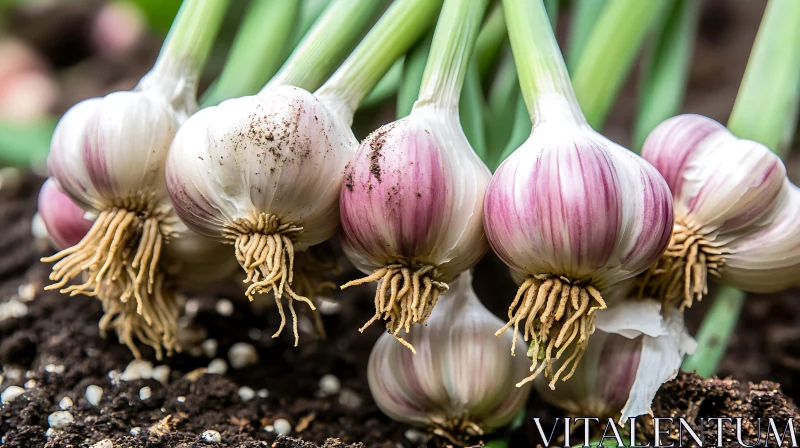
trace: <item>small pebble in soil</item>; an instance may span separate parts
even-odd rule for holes
[[[63,410],[68,410],[72,408],[73,404],[73,402],[71,398],[65,396],[65,397],[60,400],[59,404],[59,408]]]
[[[252,340],[256,341],[260,341],[262,336],[262,333],[260,329],[256,328],[252,328],[248,330],[248,335]]]
[[[245,367],[257,364],[259,360],[258,354],[255,348],[250,343],[238,342],[232,346],[228,351],[228,358],[231,366],[235,369],[241,369]]]
[[[273,423],[274,432],[281,435],[287,435],[291,433],[292,427],[288,420],[280,418],[281,419],[276,419]]]
[[[206,370],[206,374],[220,375],[224,375],[227,371],[228,367],[226,362],[223,359],[217,358],[210,362]]]
[[[109,439],[104,439],[90,446],[92,447],[89,448],[114,448],[113,446],[113,442]]]
[[[339,403],[346,408],[353,410],[360,408],[363,404],[363,400],[359,394],[349,389],[342,389],[339,396]]]
[[[32,301],[36,295],[36,286],[30,283],[26,283],[18,286],[18,295],[23,301],[28,302]]]
[[[139,391],[139,396],[140,400],[144,401],[149,399],[152,395],[152,392],[150,387],[144,386],[146,387],[142,387]]]
[[[184,403],[186,401],[186,397],[184,396],[179,396],[175,399],[180,403]]]
[[[31,389],[35,388],[37,384],[36,380],[32,379],[24,383],[24,388],[27,389]]]
[[[129,432],[131,436],[138,436],[141,430],[141,427],[137,426],[136,427],[132,427]]]
[[[65,428],[73,423],[74,419],[72,415],[69,411],[57,411],[50,414],[47,419],[49,426],[54,429],[61,429]]]
[[[404,435],[406,439],[413,443],[419,443],[424,441],[429,437],[424,433],[415,429],[409,429],[405,431]]]
[[[48,428],[46,432],[45,431],[45,436],[46,438],[50,438],[54,436],[57,432],[56,430],[52,428]]]
[[[110,370],[107,375],[110,380],[112,385],[114,386],[118,386],[120,382],[121,373],[117,370]]]
[[[65,369],[65,365],[48,364],[45,366],[45,370],[49,373],[53,373],[60,374],[64,373]]]
[[[269,395],[269,391],[266,389],[261,388],[257,393],[257,395],[261,398],[267,398]]]
[[[133,360],[128,365],[120,377],[120,380],[125,381],[132,381],[142,379],[149,379],[153,378],[153,365],[150,361],[137,360]]]
[[[339,393],[341,388],[341,384],[339,380],[336,376],[331,374],[328,374],[323,376],[320,380],[319,385],[320,390],[323,395],[333,395]]]
[[[214,358],[217,356],[218,346],[218,342],[214,339],[206,339],[201,345],[204,355],[209,358]]]
[[[220,443],[222,439],[221,440],[221,436],[219,432],[215,430],[208,430],[204,432],[203,432],[201,436],[204,441],[210,443]]]
[[[166,365],[160,365],[153,368],[152,373],[152,378],[160,383],[165,386],[168,384],[169,378],[171,372],[171,368]]]
[[[234,311],[234,306],[232,302],[228,299],[222,298],[217,301],[215,305],[215,309],[217,313],[223,316],[228,317],[232,315]]]
[[[20,318],[26,316],[28,313],[28,306],[23,303],[15,298],[11,298],[10,300],[4,303],[0,303],[0,321],[13,318]]]
[[[341,309],[341,304],[337,301],[330,298],[324,297],[319,297],[317,305],[320,313],[324,315],[334,315],[339,313]]]
[[[21,395],[26,392],[23,388],[18,386],[10,386],[4,390],[0,396],[0,401],[5,404],[6,403],[10,403],[17,399]]]
[[[254,390],[251,388],[246,386],[242,386],[238,391],[238,395],[242,401],[248,401],[254,398],[256,394]]]
[[[187,299],[184,309],[185,309],[185,315],[191,316],[196,315],[200,308],[201,302],[197,299]]]
[[[33,217],[31,223],[31,233],[33,237],[37,240],[46,240],[49,238],[49,234],[46,228],[44,221],[39,213],[35,213]]]
[[[93,406],[97,406],[101,399],[104,392],[102,388],[96,385],[91,385],[86,388],[85,396],[88,402]]]

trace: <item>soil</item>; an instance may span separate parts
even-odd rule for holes
[[[295,349],[290,332],[275,340],[270,337],[278,322],[277,312],[245,302],[239,289],[223,288],[191,294],[181,323],[185,352],[158,362],[149,348],[141,347],[145,359],[171,368],[166,385],[154,379],[118,380],[134,357],[112,337],[102,338],[96,325],[102,313],[98,300],[83,296],[67,297],[43,290],[50,269],[37,260],[53,250],[31,237],[31,220],[36,210],[36,195],[43,179],[30,175],[18,192],[0,190],[0,307],[26,308],[24,315],[4,318],[0,308],[0,391],[11,385],[23,386],[27,391],[10,404],[0,406],[0,444],[10,447],[86,447],[107,439],[116,447],[193,447],[200,446],[302,448],[436,446],[439,441],[426,439],[382,414],[371,399],[366,382],[367,358],[382,329],[374,325],[361,334],[355,330],[371,317],[373,294],[368,288],[353,288],[335,293],[339,305],[322,316],[329,339],[316,339],[309,319],[301,327],[301,346]],[[780,421],[800,417],[794,402],[800,398],[800,318],[796,312],[800,291],[750,297],[719,372],[734,379],[703,379],[686,373],[663,387],[653,407],[656,416],[776,418]],[[763,2],[710,0],[705,3],[684,110],[708,115],[724,122],[731,107],[763,9]],[[490,253],[475,270],[476,291],[492,311],[502,316],[515,289],[503,264]],[[239,341],[252,345],[258,353],[259,363],[220,375],[203,372],[212,360],[199,345],[209,338],[218,342],[216,357],[226,360],[229,348]],[[627,145],[636,105],[635,82],[628,82],[605,129],[610,138]],[[531,417],[553,420],[563,413],[541,402],[534,394],[529,402],[522,425],[509,433],[511,447],[535,446],[539,438]],[[73,425],[48,433],[48,417],[66,396],[72,400]],[[125,83],[141,75],[140,70],[115,65],[114,79],[102,83],[105,89],[129,88]],[[704,301],[686,313],[690,330],[695,331],[710,301]],[[330,373],[341,381],[341,391],[325,395],[320,391],[320,379]],[[103,388],[103,395],[95,407],[86,400],[86,388],[92,384]],[[287,438],[275,434],[273,424],[283,418],[292,426]],[[49,25],[29,39],[47,48]],[[220,432],[221,443],[207,443],[201,435],[210,429]],[[375,129],[392,115],[379,114],[383,122],[366,124],[360,113],[361,128]],[[359,275],[349,268],[336,280],[339,285]],[[86,97],[105,93],[83,89],[64,89]],[[258,393],[250,400],[240,397],[243,385]],[[234,306],[230,315],[220,302],[224,297]],[[148,386],[152,396],[141,400],[139,391]],[[84,50],[78,45],[68,57],[78,58]],[[82,98],[64,98],[64,108]],[[715,434],[707,432],[707,440],[716,441]],[[56,67],[71,62],[55,59]],[[722,446],[738,446],[728,439]],[[648,435],[646,422],[641,433]]]

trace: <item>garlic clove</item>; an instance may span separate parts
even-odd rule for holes
[[[93,225],[93,221],[85,218],[85,212],[72,201],[68,196],[61,192],[55,180],[51,178],[46,180],[40,191],[38,201],[38,209],[47,230],[48,237],[54,246],[60,250],[76,245],[83,238]]]
[[[772,214],[762,221],[765,223],[752,233],[744,237],[736,239],[726,246],[730,253],[726,255],[725,268],[722,273],[721,281],[748,292],[765,293],[777,292],[795,285],[800,274],[800,216],[800,189],[786,180],[786,186]]]

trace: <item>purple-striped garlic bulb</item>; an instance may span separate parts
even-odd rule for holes
[[[603,418],[616,418],[623,424],[630,418],[650,413],[650,406],[660,386],[675,377],[679,371],[684,355],[692,353],[696,345],[684,326],[682,312],[671,308],[662,316],[660,303],[651,299],[638,300],[634,299],[620,302],[603,311],[598,311],[596,320],[597,330],[589,341],[582,361],[571,378],[562,387],[554,388],[541,376],[534,381],[538,394],[547,401],[574,415],[588,415]]]
[[[589,336],[593,332],[595,311],[606,307],[603,291],[644,271],[658,259],[666,247],[672,222],[671,196],[664,181],[655,169],[633,153],[603,137],[586,126],[568,126],[555,122],[543,122],[534,127],[531,137],[497,169],[487,190],[485,204],[485,228],[491,246],[502,260],[524,279],[509,310],[512,317],[501,332],[512,326],[517,329],[525,318],[524,332],[525,340],[533,336],[534,365],[543,360],[530,379],[544,371],[554,384],[562,374],[577,365]],[[556,372],[552,372],[551,360],[560,357],[568,347],[573,347],[569,357]]]
[[[672,199],[667,184],[655,169],[643,159],[591,129],[579,106],[542,1],[510,1],[504,4],[509,33],[525,102],[533,123],[531,135],[496,171],[486,191],[484,225],[490,245],[497,254],[523,280],[509,309],[509,321],[498,333],[522,327],[525,340],[531,337],[532,374],[522,382],[529,381],[543,372],[553,386],[559,378],[566,381],[574,372],[595,329],[595,312],[608,306],[602,295],[611,287],[644,271],[660,257],[667,245],[672,224]],[[553,362],[567,356],[555,371]]]
[[[162,345],[169,353],[176,348],[177,315],[173,292],[167,287],[166,246],[174,239],[189,238],[172,210],[164,177],[164,168],[168,150],[178,128],[197,108],[196,95],[197,81],[227,5],[228,0],[187,0],[182,6],[154,67],[133,90],[117,92],[83,101],[70,108],[59,122],[53,135],[48,162],[49,173],[66,195],[95,220],[93,226],[79,243],[43,260],[55,263],[50,278],[54,283],[45,289],[59,289],[62,293],[96,296],[103,301],[106,312],[101,325],[114,323],[121,340],[125,341],[138,356],[132,340],[137,336],[155,349],[160,357]],[[215,245],[212,241],[198,239],[198,244]],[[78,278],[79,284],[67,285]]]
[[[380,319],[385,320],[387,330],[413,352],[414,348],[398,333],[403,329],[407,335],[413,326],[427,321],[440,295],[459,274],[475,265],[488,248],[482,225],[483,199],[490,172],[473,150],[465,135],[459,120],[458,103],[468,61],[486,5],[484,1],[447,0],[438,21],[419,96],[409,116],[381,127],[364,140],[346,173],[340,199],[342,227],[342,246],[348,258],[368,276],[345,284],[341,288],[371,282],[379,282],[375,296],[375,314],[360,331]]]
[[[67,195],[60,191],[57,182],[53,179],[47,179],[41,188],[38,199],[38,212],[42,219],[46,228],[49,239],[54,247],[61,250],[71,247],[79,243],[92,227],[93,222],[85,217],[86,212],[75,204]]]
[[[426,326],[415,329],[408,338],[417,350],[416,355],[395,342],[390,334],[386,333],[376,342],[369,359],[368,376],[370,390],[377,405],[385,414],[395,420],[424,428],[457,444],[461,443],[469,437],[491,432],[509,423],[524,405],[530,391],[530,385],[520,388],[513,387],[514,380],[527,371],[528,363],[524,358],[508,356],[508,351],[512,342],[510,333],[496,338],[491,334],[502,322],[483,306],[472,288],[470,272],[464,272],[450,284],[450,289],[442,295]]]
[[[759,237],[754,235],[766,227],[779,224],[780,208],[791,207],[786,191],[788,187],[785,168],[779,157],[757,142],[737,138],[722,125],[711,119],[700,115],[680,115],[667,120],[653,130],[644,144],[642,155],[660,171],[671,189],[674,200],[675,224],[667,251],[642,279],[641,285],[644,291],[668,304],[689,307],[706,294],[708,277],[724,277],[747,291],[764,291],[766,286],[758,278],[771,275],[764,253],[757,259],[744,260],[747,256],[734,253],[741,239],[749,240],[750,250]],[[729,259],[736,259],[737,275],[724,275]],[[774,266],[781,265],[786,252],[774,251]],[[783,266],[798,272],[797,259]],[[778,281],[771,289],[781,289]],[[784,222],[785,229],[792,225]]]

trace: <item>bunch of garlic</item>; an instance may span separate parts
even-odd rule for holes
[[[668,304],[687,308],[707,294],[707,280],[709,276],[717,277],[746,291],[764,292],[780,290],[789,286],[793,277],[800,273],[800,259],[792,251],[800,237],[800,231],[794,223],[799,212],[794,187],[787,181],[785,168],[779,157],[757,142],[737,138],[718,122],[699,115],[681,115],[664,121],[648,136],[641,154],[660,171],[668,183],[674,198],[675,222],[668,250],[642,279],[642,289]]]
[[[113,326],[138,357],[133,341],[135,335],[155,348],[160,358],[162,345],[169,353],[175,349],[177,310],[172,292],[168,290],[165,269],[165,247],[172,240],[191,237],[178,224],[170,203],[164,178],[164,169],[167,152],[177,129],[197,107],[195,96],[198,78],[228,4],[227,0],[190,0],[184,3],[154,67],[133,90],[112,93],[102,98],[89,99],[76,104],[61,118],[53,136],[48,163],[49,172],[66,195],[95,219],[92,227],[79,243],[43,260],[56,263],[50,278],[55,282],[46,289],[59,289],[64,293],[96,296],[102,300],[106,311],[101,326]],[[83,284],[66,286],[77,277],[83,277]],[[199,245],[214,245],[212,241],[196,240]],[[172,250],[172,255],[180,261],[181,253]]]
[[[510,36],[524,97],[533,121],[532,135],[496,171],[486,191],[484,225],[491,248],[523,281],[509,309],[509,321],[498,333],[522,327],[525,340],[532,336],[532,374],[522,382],[529,381],[543,372],[553,386],[560,377],[566,381],[575,371],[595,327],[595,312],[608,306],[603,296],[605,290],[644,271],[658,259],[668,243],[672,222],[672,199],[667,185],[657,171],[644,160],[592,130],[580,110],[542,2],[504,1]],[[568,349],[569,355],[556,370],[553,362],[563,356]]]
[[[369,358],[368,377],[370,390],[379,408],[392,419],[424,428],[457,444],[464,443],[467,438],[491,432],[509,423],[524,405],[530,390],[530,384],[519,389],[513,386],[514,380],[527,370],[528,363],[524,358],[507,355],[513,339],[509,333],[498,338],[491,333],[502,322],[482,305],[472,288],[470,272],[464,272],[450,284],[450,289],[441,297],[426,326],[415,329],[408,338],[417,349],[416,355],[395,342],[390,334],[384,334],[377,342]]]
[[[617,418],[623,425],[629,418],[650,413],[651,404],[660,386],[675,377],[680,369],[684,355],[693,353],[696,344],[684,326],[682,312],[669,308],[662,316],[660,303],[651,299],[623,301],[597,314],[597,330],[589,342],[583,360],[570,380],[562,387],[554,388],[542,377],[534,381],[539,395],[547,401],[574,415],[587,415],[602,418]]]
[[[339,195],[346,166],[351,160],[358,143],[350,128],[355,108],[388,68],[424,31],[438,9],[437,3],[426,0],[402,0],[394,3],[329,81],[313,94],[301,88],[273,83],[256,95],[229,100],[201,111],[189,119],[178,133],[169,153],[166,172],[168,190],[178,216],[191,229],[202,235],[234,246],[231,253],[246,274],[247,295],[251,300],[255,293],[273,293],[282,321],[274,336],[281,334],[286,322],[282,299],[286,298],[291,312],[296,345],[299,339],[294,302],[301,301],[314,308],[313,302],[293,290],[295,252],[301,252],[332,237],[339,228]],[[410,27],[410,32],[394,33],[398,26]],[[295,57],[294,64],[303,63]]]
[[[345,176],[345,188],[341,190],[342,245],[346,255],[367,277],[347,283],[341,288],[376,281],[380,282],[375,295],[375,315],[360,331],[379,319],[385,319],[388,331],[413,352],[415,347],[398,334],[402,330],[408,333],[413,325],[426,322],[435,306],[439,295],[457,275],[475,265],[488,249],[482,226],[483,195],[491,174],[469,144],[459,121],[458,102],[469,58],[486,5],[485,1],[451,1],[447,0],[437,26],[419,97],[409,116],[379,128],[363,141]]]

